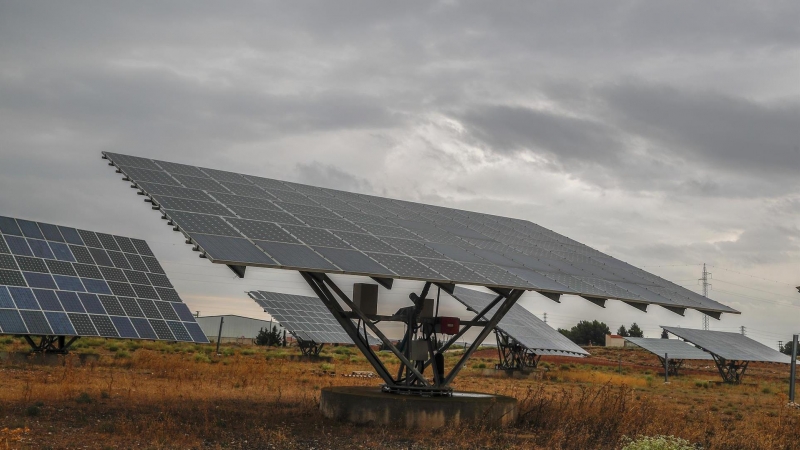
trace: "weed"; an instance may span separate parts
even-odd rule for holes
[[[30,405],[32,406],[27,407],[25,411],[25,415],[31,417],[39,416],[41,412],[41,408],[39,406],[35,405]]]
[[[93,402],[93,400],[90,395],[86,392],[82,392],[76,399],[76,402],[80,404],[88,404]]]

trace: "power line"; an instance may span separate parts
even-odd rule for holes
[[[757,291],[773,295],[794,299],[797,297],[795,296],[789,296],[784,294],[780,294],[760,289],[750,287],[738,284],[724,280],[718,279],[716,279],[716,281],[721,282],[735,286]]]
[[[753,278],[762,280],[776,283],[781,284],[792,287],[795,287],[795,285],[786,283],[781,281],[774,280],[748,274],[724,268],[717,266],[713,266],[713,265],[710,267],[714,267],[718,269],[746,276]]]

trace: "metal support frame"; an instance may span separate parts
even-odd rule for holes
[[[520,344],[514,339],[504,332],[499,330],[495,330],[498,353],[500,362],[494,368],[501,370],[521,370],[537,367],[541,356],[528,349]]]
[[[669,375],[674,376],[679,376],[679,371],[685,361],[682,359],[674,359],[670,358],[665,365],[664,356],[656,355],[657,356],[662,367],[667,367],[668,369]]]
[[[303,356],[311,356],[315,357],[318,356],[325,344],[323,343],[317,343],[313,341],[309,341],[300,339],[295,336],[299,347]]]
[[[740,384],[748,367],[749,361],[726,360],[718,355],[711,353],[719,372],[725,383]]]
[[[70,346],[80,337],[76,336],[72,337],[68,342],[65,336],[55,336],[51,335],[39,336],[39,342],[37,343],[33,340],[38,336],[23,335],[24,338],[32,348],[32,352],[45,353],[55,353],[64,354],[68,353]]]
[[[435,318],[420,318],[422,307],[432,283],[427,281],[419,295],[413,293],[409,296],[415,305],[400,310],[392,316],[369,316],[360,310],[353,302],[326,274],[301,271],[303,277],[350,337],[384,382],[382,390],[388,393],[429,396],[452,396],[450,384],[485,338],[522,295],[523,290],[500,290],[497,298],[471,321],[464,323],[461,330],[438,348],[433,326]],[[443,365],[445,351],[473,326],[483,327],[482,331],[447,374]],[[396,375],[389,371],[369,344],[367,329],[373,334],[398,358],[400,363]],[[375,324],[380,321],[404,322],[406,326],[405,337],[399,345],[394,345]],[[411,346],[414,339],[426,341],[428,350],[427,360],[411,360]],[[481,320],[496,304],[501,304],[490,320]],[[424,372],[428,366],[433,366],[431,378],[425,377]],[[347,311],[340,305],[339,300],[351,310]]]

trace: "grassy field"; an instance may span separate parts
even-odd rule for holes
[[[353,347],[326,348],[322,353],[334,359],[328,363],[291,362],[285,357],[297,354],[296,349],[223,346],[221,356],[214,356],[214,346],[92,339],[82,339],[68,358],[69,364],[50,366],[7,360],[0,362],[0,448],[137,448],[141,449],[182,448],[351,448],[458,449],[467,448],[620,449],[629,438],[672,434],[705,449],[800,449],[800,410],[787,407],[788,367],[775,365],[752,365],[743,386],[719,385],[716,369],[707,365],[689,365],[681,376],[664,385],[655,358],[642,351],[591,347],[592,359],[543,358],[540,370],[531,378],[515,379],[484,374],[495,362],[494,350],[479,351],[456,380],[455,389],[512,395],[520,400],[520,418],[514,426],[502,430],[475,425],[432,431],[412,431],[343,424],[324,419],[317,409],[321,387],[339,385],[379,385],[379,380],[342,376],[371,368]],[[24,352],[27,346],[20,340],[0,337],[0,352]],[[82,355],[92,355],[82,367],[71,364]],[[391,367],[393,357],[381,355]]]

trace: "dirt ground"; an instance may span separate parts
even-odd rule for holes
[[[291,362],[288,357],[299,353],[293,348],[261,348],[227,345],[217,357],[211,345],[170,344],[83,338],[62,364],[42,365],[13,355],[26,351],[23,341],[5,337],[0,342],[0,448],[52,449],[71,448],[105,449],[336,448],[460,449],[464,448],[551,449],[620,448],[627,437],[675,435],[706,449],[800,449],[800,411],[787,405],[788,367],[777,365],[752,365],[742,386],[720,385],[716,368],[707,364],[688,364],[682,374],[665,384],[656,357],[640,350],[593,347],[591,358],[544,357],[537,372],[524,379],[489,373],[497,360],[494,349],[480,350],[456,379],[455,389],[511,395],[520,401],[518,423],[504,429],[478,424],[428,431],[352,425],[328,420],[318,412],[320,389],[327,386],[344,385],[377,386],[380,379],[347,377],[353,372],[372,370],[355,349],[346,347],[326,348],[323,354],[332,358],[331,363]],[[392,355],[380,355],[390,367]],[[446,363],[452,364],[458,355],[449,355]]]

